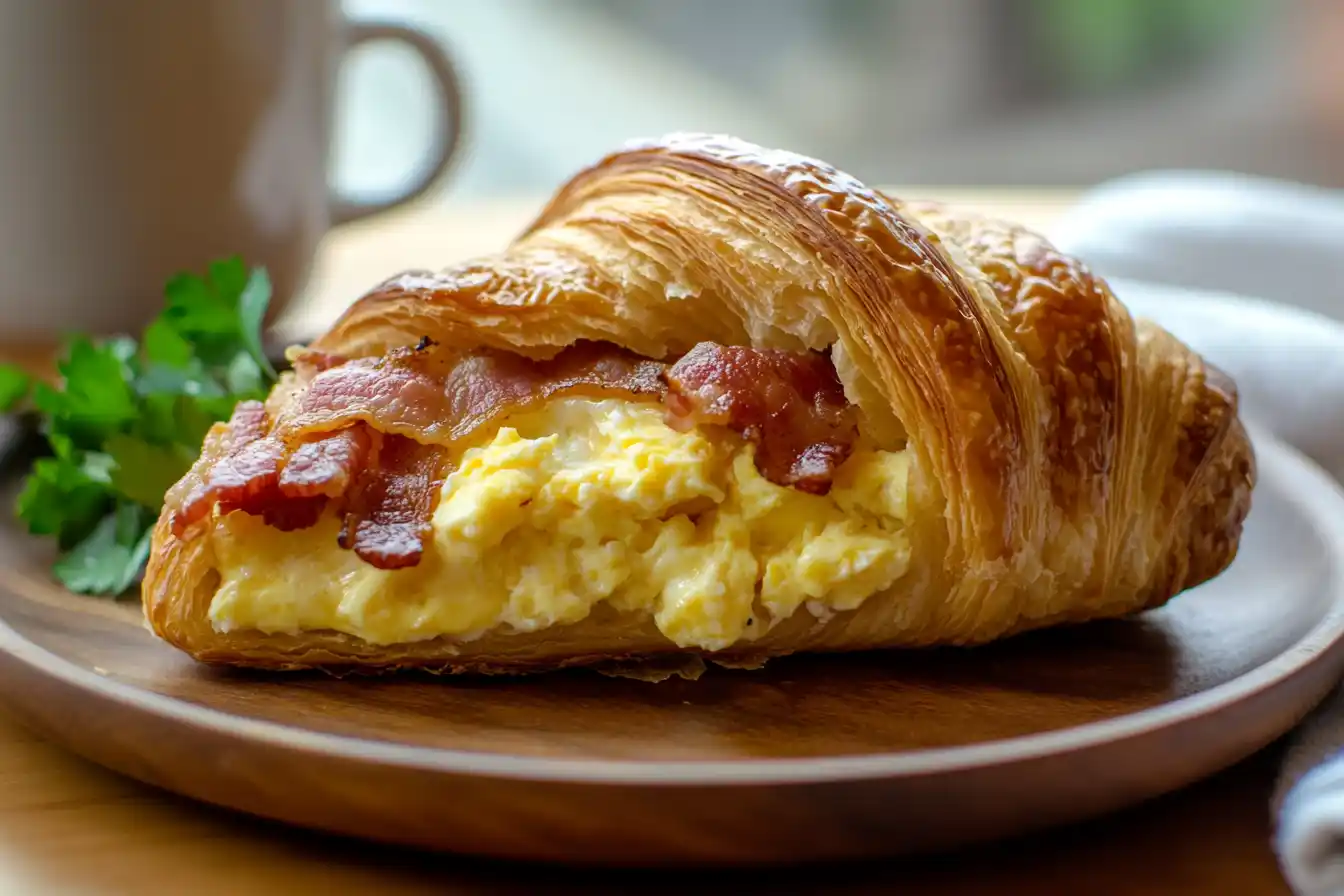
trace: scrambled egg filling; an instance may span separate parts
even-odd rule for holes
[[[860,449],[841,467],[829,495],[816,496],[768,482],[755,468],[751,446],[723,432],[675,431],[664,422],[660,405],[612,400],[564,399],[511,421],[486,443],[465,451],[444,483],[425,554],[417,567],[380,571],[337,546],[338,520],[329,516],[310,529],[282,533],[241,512],[215,519],[213,544],[222,581],[209,609],[214,628],[291,632],[334,629],[380,645],[448,635],[465,639],[502,626],[526,632],[583,620],[602,601],[621,611],[651,614],[659,630],[678,646],[717,650],[756,636],[803,607],[816,614],[854,608],[905,574],[911,549],[901,521],[905,519],[909,455]]]

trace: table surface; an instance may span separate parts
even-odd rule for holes
[[[1273,746],[1231,770],[1159,800],[1094,822],[982,848],[917,860],[786,871],[646,872],[540,868],[413,853],[302,832],[187,801],[112,774],[41,740],[0,713],[0,892],[8,894],[70,892],[293,893],[352,892],[464,894],[537,891],[542,880],[548,892],[682,892],[689,888],[730,892],[759,887],[915,894],[1190,894],[1288,894],[1270,850],[1269,798],[1281,748]],[[283,335],[296,339],[317,332],[366,287],[403,268],[437,266],[497,248],[526,222],[537,201],[523,199],[399,211],[331,233],[321,248],[308,289],[276,325]],[[971,191],[923,188],[896,195],[935,196],[1044,228],[1070,203],[1070,194],[1035,191]]]

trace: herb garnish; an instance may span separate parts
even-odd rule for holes
[[[35,460],[17,502],[17,512],[32,534],[55,537],[62,553],[52,571],[71,591],[117,596],[138,579],[148,555],[151,529],[160,512],[165,492],[194,462],[209,426],[228,417],[237,401],[264,398],[277,377],[262,348],[261,327],[272,289],[266,271],[233,258],[212,263],[204,277],[181,273],[165,285],[165,309],[144,330],[139,341],[126,337],[95,341],[79,335],[67,339],[58,362],[59,386],[33,381],[20,369],[0,364],[0,410],[20,409],[36,414],[51,454]]]

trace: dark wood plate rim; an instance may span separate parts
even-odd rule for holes
[[[726,760],[652,760],[565,759],[488,753],[408,745],[321,732],[232,715],[103,677],[27,640],[0,617],[0,649],[33,672],[135,712],[150,713],[179,726],[203,729],[224,740],[238,740],[358,762],[382,764],[416,771],[562,783],[664,785],[673,786],[800,785],[873,778],[897,778],[959,773],[979,768],[1046,759],[1152,734],[1161,729],[1193,721],[1284,686],[1317,663],[1334,660],[1344,647],[1344,489],[1294,449],[1262,432],[1253,432],[1262,489],[1279,491],[1310,521],[1332,548],[1329,605],[1319,621],[1298,641],[1267,662],[1234,679],[1150,709],[1069,728],[972,745],[853,756]]]

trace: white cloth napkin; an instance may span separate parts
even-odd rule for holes
[[[1053,235],[1060,247],[1086,260],[1110,281],[1117,295],[1136,314],[1151,317],[1233,376],[1239,386],[1244,414],[1302,451],[1334,476],[1344,481],[1344,195],[1291,184],[1199,172],[1140,175],[1099,187],[1058,224]],[[1286,879],[1300,896],[1344,895],[1344,688],[1316,709],[1291,737],[1271,807],[1276,816],[1275,848]]]
[[[1344,193],[1288,182],[1212,172],[1144,172],[1106,183],[1087,194],[1057,225],[1054,234],[1062,248],[1074,251],[1105,275],[1250,296],[1304,308],[1344,321]]]

